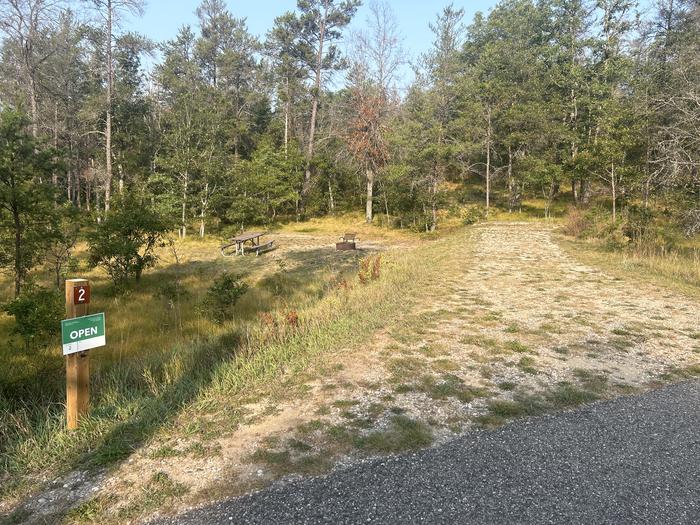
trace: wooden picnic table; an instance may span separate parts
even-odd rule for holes
[[[274,240],[264,244],[261,244],[260,239],[266,233],[262,232],[247,232],[249,233],[244,233],[230,239],[228,244],[221,247],[222,255],[227,256],[225,249],[235,245],[235,255],[243,254],[247,251],[255,251],[256,255],[273,248]]]

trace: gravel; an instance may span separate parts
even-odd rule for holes
[[[412,454],[368,460],[321,477],[288,479],[249,495],[196,509],[177,517],[159,520],[158,524],[252,524],[467,523],[471,524],[536,523],[645,523],[664,524],[700,523],[700,381],[689,381],[644,394],[593,404],[575,411],[518,421],[496,430],[471,432],[448,443]]]

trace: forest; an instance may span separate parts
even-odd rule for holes
[[[462,9],[446,6],[429,25],[435,37],[431,49],[412,63],[406,63],[401,30],[389,5],[373,2],[362,30],[348,30],[361,0],[299,0],[297,10],[279,15],[263,39],[256,38],[222,0],[204,0],[196,9],[197,27],[183,26],[172,41],[157,42],[122,29],[124,18],[138,16],[144,8],[142,0],[92,0],[77,4],[55,0],[3,0],[0,4],[1,59],[0,264],[14,276],[16,294],[35,266],[49,257],[60,267],[76,236],[108,223],[112,208],[137,206],[156,229],[177,231],[180,237],[230,231],[352,210],[365,210],[366,220],[392,227],[434,232],[444,216],[458,214],[468,221],[486,216],[493,207],[518,213],[527,197],[541,200],[545,217],[561,198],[580,210],[579,230],[591,222],[622,242],[646,232],[657,219],[688,236],[700,230],[700,7],[693,0],[661,0],[643,9],[632,0],[506,0],[468,22]],[[408,67],[415,71],[410,86],[402,84]],[[156,61],[147,75],[145,61]]]

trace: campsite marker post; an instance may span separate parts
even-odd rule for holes
[[[65,281],[66,315],[66,321],[62,321],[62,333],[63,351],[66,356],[66,390],[67,426],[69,430],[77,429],[80,417],[87,412],[89,404],[89,360],[86,348],[80,351],[80,342],[66,343],[66,338],[71,339],[70,335],[75,335],[75,339],[86,335],[85,328],[72,329],[66,325],[72,319],[87,316],[90,297],[90,288],[88,279],[70,279]],[[104,339],[104,319],[102,315],[102,336]],[[87,327],[87,333],[92,333],[92,329]],[[71,353],[70,349],[71,344],[75,345]],[[83,331],[78,335],[79,329]]]

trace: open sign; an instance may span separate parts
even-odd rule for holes
[[[80,352],[106,345],[105,328],[105,319],[104,312],[92,315],[64,320],[61,322],[63,351],[64,355]]]

